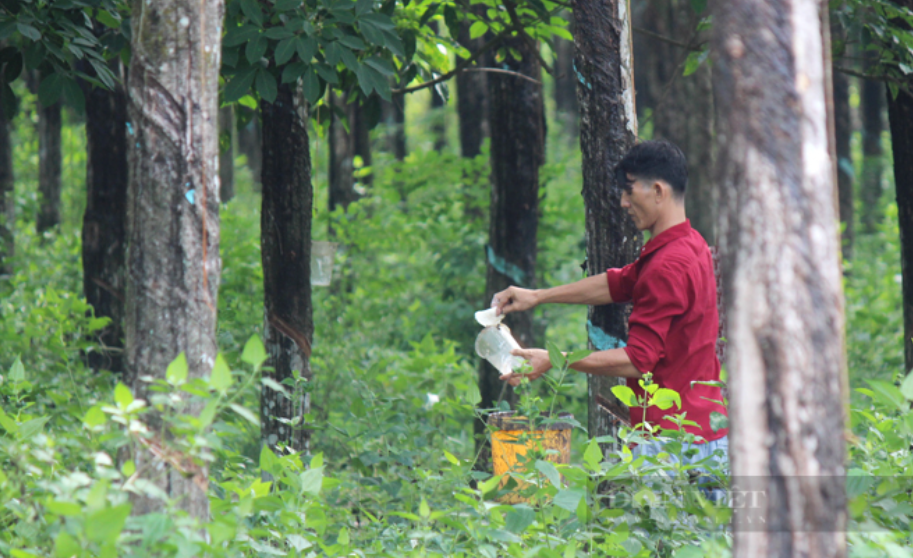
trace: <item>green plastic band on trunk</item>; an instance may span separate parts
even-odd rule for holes
[[[507,261],[496,254],[490,245],[486,245],[486,250],[489,264],[497,271],[511,280],[518,286],[527,286],[526,273],[520,267]]]

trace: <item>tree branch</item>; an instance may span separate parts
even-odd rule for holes
[[[480,67],[478,68],[466,68],[461,71],[468,72],[477,72],[496,73],[514,76],[529,81],[538,85],[542,85],[542,82],[519,72],[494,68]]]
[[[477,51],[468,58],[458,64],[453,70],[433,79],[414,86],[390,90],[393,94],[403,93],[409,93],[430,87],[442,82],[449,80],[478,59],[483,54],[487,52],[499,44],[507,34],[513,31],[513,27],[504,30],[496,36],[490,40]]]
[[[699,43],[695,44],[682,42],[674,39],[654,32],[640,27],[633,27],[634,31],[642,35],[653,38],[671,45],[677,46],[689,51],[699,51],[704,50],[700,47],[705,43]]]
[[[536,43],[526,31],[512,1],[506,1],[504,4],[514,28],[519,30],[530,44],[531,42],[531,50],[535,53],[541,65],[549,75],[553,75],[553,71],[544,59]]]
[[[834,65],[833,69],[836,71],[850,76],[877,81],[889,83],[895,83],[905,89],[909,86],[908,81],[883,74],[869,74],[857,71],[846,67]]]

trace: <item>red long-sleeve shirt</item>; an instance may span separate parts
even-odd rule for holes
[[[652,372],[654,383],[679,393],[682,401],[681,410],[674,406],[664,411],[655,406],[647,408],[645,420],[642,408],[631,407],[631,418],[633,425],[645,421],[660,428],[675,429],[674,424],[662,416],[687,413],[686,419],[696,422],[698,427],[686,426],[686,431],[699,435],[706,441],[718,440],[729,432],[726,428],[714,432],[710,427],[710,414],[714,411],[726,414],[725,406],[713,402],[722,400],[720,388],[703,385],[691,385],[692,381],[719,381],[720,364],[715,351],[719,330],[716,285],[710,251],[702,236],[687,221],[663,232],[648,242],[635,262],[619,269],[607,269],[608,286],[614,302],[632,302],[633,306],[629,321],[629,337],[625,350],[635,368],[643,373]],[[627,383],[639,397],[644,397],[636,379],[628,379]]]

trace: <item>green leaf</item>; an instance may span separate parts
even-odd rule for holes
[[[256,79],[256,89],[262,99],[269,103],[275,102],[278,92],[276,79],[267,69],[260,69],[257,74]]]
[[[276,466],[280,464],[279,460],[277,457],[265,443],[261,448],[261,452],[259,458],[259,465],[260,469],[269,473],[273,473]]]
[[[134,402],[134,397],[129,388],[127,388],[124,384],[119,382],[116,386],[114,394],[115,400],[119,408],[124,409]]]
[[[91,428],[103,425],[107,422],[107,415],[101,410],[100,406],[97,405],[90,408],[85,414],[82,420],[84,425]]]
[[[2,407],[0,407],[0,426],[10,434],[16,434],[19,430],[19,425],[5,413]]]
[[[677,551],[673,556],[673,558],[702,558],[706,555],[705,551],[700,548],[700,546],[685,546],[678,549]]]
[[[303,83],[302,83],[304,95],[310,104],[313,105],[319,100],[322,92],[319,78],[313,69],[304,73]]]
[[[505,517],[505,528],[512,533],[519,534],[528,528],[535,520],[535,510],[524,504],[514,505],[512,510],[508,511]]]
[[[269,45],[269,41],[262,35],[259,35],[247,43],[245,50],[245,56],[250,64],[257,64],[265,54]]]
[[[310,63],[317,51],[318,47],[317,41],[311,37],[305,37],[299,36],[296,41],[295,44],[300,60],[306,64]]]
[[[258,66],[249,66],[234,76],[225,86],[223,94],[223,101],[226,103],[231,103],[236,101],[248,93],[253,83]]]
[[[297,41],[295,37],[290,37],[279,42],[275,50],[274,57],[275,55],[275,61],[277,65],[282,65],[289,61],[294,54],[296,50]]]
[[[351,70],[359,65],[358,60],[354,53],[349,49],[343,46],[340,46],[340,52],[343,64],[347,68]]]
[[[328,83],[332,84],[336,84],[339,82],[337,73],[335,69],[336,68],[332,68],[325,64],[315,64],[313,67],[317,72],[322,79]]]
[[[258,335],[252,335],[246,343],[242,352],[241,359],[242,361],[255,367],[258,367],[264,363],[267,359],[267,354],[263,344]]]
[[[374,0],[357,0],[355,10],[357,15],[359,16],[372,10],[374,5]]]
[[[340,22],[346,25],[350,25],[354,24],[356,20],[356,16],[352,11],[345,9],[333,9],[329,11],[333,17]]]
[[[83,515],[82,507],[78,504],[73,502],[68,502],[62,501],[52,500],[45,503],[45,508],[52,513],[60,516],[73,517],[79,517]]]
[[[271,39],[277,40],[290,38],[294,37],[294,33],[288,28],[283,26],[275,26],[267,29],[264,33],[265,36]]]
[[[30,439],[40,432],[44,425],[49,421],[50,417],[49,416],[45,416],[26,421],[26,422],[19,424],[19,435],[22,440]]]
[[[71,558],[74,556],[79,556],[81,552],[81,548],[77,540],[67,533],[65,530],[61,529],[55,538],[54,543],[54,554],[55,558]]]
[[[259,2],[256,0],[238,0],[241,8],[244,14],[251,22],[260,27],[263,27],[263,14],[259,6]]]
[[[136,467],[133,460],[128,460],[124,462],[121,468],[121,472],[124,476],[129,477],[133,475],[136,471]]]
[[[484,495],[490,492],[496,488],[500,482],[503,475],[495,475],[488,479],[478,484],[479,491]]]
[[[366,46],[363,40],[353,35],[344,35],[338,40],[341,44],[351,49],[358,50],[362,50],[366,48]]]
[[[229,407],[239,415],[258,427],[260,424],[259,417],[255,413],[248,409],[240,405],[232,403]]]
[[[893,410],[904,410],[907,405],[903,395],[899,389],[891,383],[881,380],[865,380],[873,390],[873,398]]]
[[[611,388],[612,393],[624,404],[630,407],[636,405],[636,397],[634,391],[629,387],[625,385],[616,385]]]
[[[75,110],[77,114],[83,114],[85,109],[85,98],[82,90],[74,79],[67,77],[65,77],[63,81],[63,91],[64,97],[68,104]],[[114,86],[112,83],[112,90]]]
[[[553,502],[555,506],[564,509],[573,513],[576,512],[578,506],[581,499],[585,497],[585,493],[582,489],[574,488],[570,488],[572,489],[560,490],[555,497]]]
[[[673,390],[665,388],[658,388],[650,399],[650,404],[658,407],[662,410],[670,409],[674,402],[678,409],[681,409],[681,399],[679,394]]]
[[[700,66],[707,58],[709,54],[709,49],[705,49],[701,51],[694,51],[689,54],[686,60],[685,67],[683,73],[684,76],[688,76],[697,71]]]
[[[323,480],[323,467],[313,467],[300,474],[301,486],[301,493],[310,495],[311,496],[318,496],[322,486]]]
[[[913,371],[906,377],[901,386],[901,394],[908,400],[913,400]]]
[[[277,0],[272,8],[277,11],[287,11],[298,8],[302,4],[302,0]]]
[[[19,32],[24,36],[29,39],[33,41],[39,41],[42,36],[40,31],[36,28],[30,25],[23,23],[17,23],[16,26]]]
[[[482,21],[475,21],[470,27],[469,31],[471,39],[475,39],[482,36],[487,32],[489,28],[488,24]]]
[[[425,498],[422,498],[419,508],[419,513],[420,517],[424,518],[428,518],[431,512],[430,508]]]
[[[378,57],[373,56],[366,59],[364,62],[385,76],[392,76],[396,73],[394,68],[388,61]]]
[[[122,20],[115,10],[113,14],[105,10],[99,10],[96,14],[96,19],[104,25],[112,29],[119,29],[122,23]]]
[[[710,425],[711,429],[715,432],[719,430],[724,428],[728,428],[728,417],[722,413],[716,411],[712,411],[710,415]]]
[[[50,106],[57,102],[63,91],[64,78],[62,74],[55,72],[44,77],[39,85],[38,94],[39,102],[45,107]]]
[[[18,355],[16,359],[11,366],[8,375],[10,381],[15,383],[19,383],[25,381],[25,372],[24,367],[19,356]]]
[[[560,475],[553,463],[542,460],[537,460],[535,467],[541,473],[550,481],[552,485],[559,489],[562,487]]]
[[[376,12],[371,12],[359,17],[359,22],[368,22],[380,29],[384,30],[393,30],[397,27],[391,18],[383,14]]]
[[[226,392],[233,382],[233,378],[229,367],[221,352],[216,357],[215,363],[210,376],[209,384],[211,388],[222,393]]]
[[[308,69],[308,65],[299,61],[287,65],[284,67],[281,79],[281,83],[289,83],[294,82],[304,74]]]
[[[566,358],[563,354],[554,343],[549,342],[547,345],[548,353],[550,362],[553,367],[560,370],[564,368],[566,362]]]
[[[131,510],[131,503],[126,503],[121,505],[100,510],[92,514],[86,519],[85,532],[88,539],[99,544],[110,543],[116,542],[123,528]]]
[[[706,10],[707,4],[707,0],[691,0],[692,9],[698,14],[702,13]]]
[[[333,42],[326,45],[324,49],[324,55],[328,63],[332,66],[336,66],[341,59],[342,54],[341,51],[341,47],[337,42]]]
[[[247,43],[260,34],[260,30],[258,27],[248,24],[246,24],[239,27],[235,26],[228,28],[226,35],[223,41],[223,47],[232,47]]]
[[[604,457],[603,453],[599,445],[595,439],[591,439],[584,454],[584,461],[590,468],[594,470],[598,468]]]
[[[183,384],[186,380],[188,375],[188,365],[185,353],[181,352],[168,366],[166,372],[166,380],[169,384],[174,386]]]

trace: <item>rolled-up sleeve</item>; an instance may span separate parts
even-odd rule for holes
[[[642,373],[651,372],[665,355],[666,340],[673,320],[683,314],[688,305],[687,276],[680,271],[666,270],[650,271],[640,278],[636,286],[636,292],[632,294],[637,300],[629,319],[629,337],[625,350],[635,368]]]
[[[613,303],[622,303],[629,302],[633,296],[633,290],[637,280],[637,271],[634,263],[620,268],[611,268],[606,271],[608,286]]]

